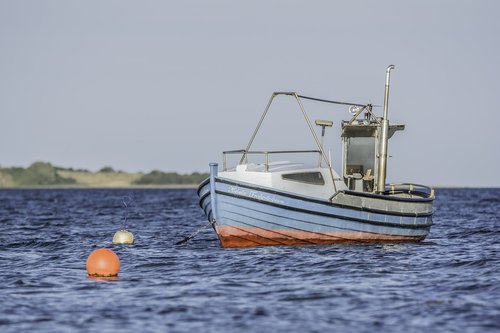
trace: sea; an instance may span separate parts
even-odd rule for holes
[[[285,246],[230,249],[222,247],[198,205],[196,189],[11,189],[0,191],[0,332],[379,332],[500,332],[500,189],[436,189],[434,222],[430,234],[423,242],[289,247]],[[99,247],[110,248],[118,254],[122,266],[117,280],[101,280],[88,278],[85,266],[88,255]],[[129,229],[136,237],[134,245],[112,245],[112,236],[119,229]],[[184,244],[176,244],[189,235],[195,236]]]

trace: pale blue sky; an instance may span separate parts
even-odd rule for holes
[[[129,171],[158,169],[184,172],[207,171],[209,161],[221,161],[221,151],[244,148],[271,93],[276,90],[295,90],[309,96],[382,104],[386,65],[396,64],[391,83],[390,121],[406,123],[407,131],[396,135],[389,145],[388,181],[411,181],[431,185],[500,186],[498,171],[500,164],[500,108],[496,99],[500,92],[500,19],[500,1],[488,1],[183,1],[0,1],[0,166],[27,165],[36,160],[48,161],[60,166],[96,169],[106,165]],[[286,135],[285,117],[278,113],[266,126],[259,143],[277,142],[291,149],[306,146],[314,149],[312,138],[293,134],[284,141],[275,138]],[[330,142],[338,139],[340,119],[349,116],[345,108],[321,108],[331,113],[335,124],[326,139]],[[339,160],[338,147],[333,145],[333,158]],[[307,109],[311,111],[318,105],[306,103]]]

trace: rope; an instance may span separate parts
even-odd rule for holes
[[[366,107],[368,105],[364,104],[352,103],[336,101],[323,99],[316,98],[300,95],[296,95],[300,98],[316,101],[335,104],[341,105],[354,106]]]
[[[212,224],[210,221],[209,223],[202,226],[186,237],[180,241],[176,242],[175,245],[181,245],[186,243],[192,239],[197,235],[203,230],[207,228],[212,226]]]
[[[124,196],[122,202],[124,208],[126,213],[124,219],[123,224],[125,227],[126,229],[128,226],[128,220],[130,212],[130,207],[133,202],[133,199],[129,196]]]

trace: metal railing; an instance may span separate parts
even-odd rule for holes
[[[345,105],[354,105],[362,107],[366,107],[366,105],[349,103],[327,100],[320,99],[299,95],[295,92],[274,92],[271,96],[263,114],[262,115],[257,126],[254,131],[250,140],[246,148],[246,154],[249,154],[251,146],[264,120],[275,97],[281,95],[288,96],[292,96],[297,102],[301,112],[302,113],[307,124],[316,143],[320,153],[319,157],[324,160],[324,161],[328,167],[329,172],[335,192],[337,191],[334,174],[331,165],[330,161],[328,161],[323,148],[315,132],[311,122],[307,114],[301,101],[301,98],[324,102]],[[243,163],[244,155],[240,161],[240,164]],[[268,168],[268,162],[267,165],[267,170]]]
[[[307,153],[317,153],[321,157],[321,150],[293,150],[289,151],[285,150],[273,151],[248,151],[244,149],[240,150],[224,151],[223,154],[223,171],[227,171],[227,155],[236,154],[242,154],[242,158],[241,158],[240,162],[248,163],[248,155],[255,154],[259,154],[264,155],[264,164],[265,172],[269,172],[269,155],[276,154],[287,154],[292,153],[290,154]]]
[[[428,198],[435,198],[435,192],[433,188],[424,185],[405,183],[399,184],[386,184],[384,194],[394,195],[395,194],[405,193],[411,195],[415,195],[422,196]]]

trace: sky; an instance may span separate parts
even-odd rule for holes
[[[389,143],[388,181],[413,182],[438,186],[500,186],[497,168],[500,164],[500,105],[494,100],[500,93],[500,19],[500,2],[443,0],[421,1],[126,1],[10,1],[0,0],[0,166],[28,166],[35,161],[46,161],[59,166],[97,170],[104,166],[127,171],[149,171],[155,169],[185,173],[196,171],[206,172],[210,161],[222,161],[222,151],[245,147],[273,91],[296,91],[304,95],[363,103],[383,104],[385,69],[390,63],[396,66],[391,78],[389,117],[391,123],[406,123],[406,130],[395,134]],[[257,139],[255,148],[298,149],[316,147],[304,124],[291,125],[300,115],[297,106],[281,97]],[[325,138],[335,166],[340,166],[340,120],[349,118],[348,108],[303,102],[312,119],[330,119],[335,122]]]

